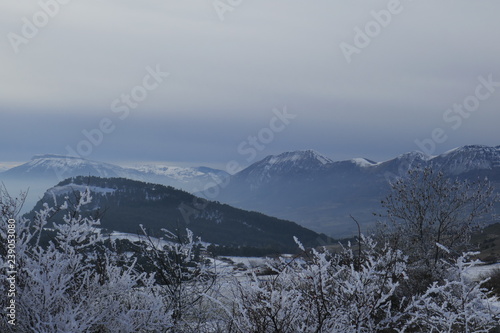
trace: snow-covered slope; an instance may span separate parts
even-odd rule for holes
[[[354,158],[350,160],[353,163],[359,166],[360,167],[369,167],[377,165],[377,163],[373,161],[369,160],[365,158]]]
[[[434,165],[438,166],[446,172],[455,175],[480,170],[490,170],[500,168],[500,146],[491,147],[480,145],[468,145],[451,150],[433,158],[431,161]]]
[[[52,178],[56,177],[61,180],[70,177],[81,175],[88,175],[104,177],[124,177],[128,175],[128,171],[121,167],[106,163],[93,161],[77,157],[48,154],[46,155],[36,155],[28,162],[19,166],[10,169],[2,173],[2,177],[14,177],[18,176],[22,177],[31,178],[47,177]]]
[[[269,182],[273,178],[284,176],[295,176],[302,173],[308,173],[320,170],[334,162],[332,160],[312,150],[307,150],[303,151],[288,152],[281,154],[268,156],[262,160],[253,164],[244,170],[236,174],[236,178],[243,179],[254,187],[258,187],[260,184]]]

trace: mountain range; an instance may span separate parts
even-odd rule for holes
[[[29,189],[29,194],[26,204],[29,210],[43,195],[48,188],[69,177],[84,176],[111,177],[119,177],[171,186],[191,192],[204,188],[205,184],[217,184],[222,182],[230,175],[224,171],[205,167],[180,167],[152,164],[143,164],[132,167],[123,167],[113,164],[88,160],[84,158],[50,154],[34,156],[30,161],[21,165],[11,168],[0,173],[0,181],[4,182],[12,192]]]
[[[146,165],[130,168],[73,157],[54,155],[36,156],[27,163],[0,173],[0,180],[7,185],[30,187],[32,198],[27,204],[30,209],[43,195],[46,189],[53,186],[65,178],[78,176],[119,177],[171,186],[191,192],[207,199],[222,202],[241,209],[256,211],[282,219],[296,222],[305,227],[335,238],[351,237],[356,234],[357,228],[350,215],[357,218],[366,233],[375,222],[373,212],[382,213],[380,202],[388,193],[390,181],[405,175],[408,169],[417,166],[429,166],[442,171],[448,176],[473,179],[488,177],[495,189],[500,190],[500,146],[493,147],[478,145],[470,145],[457,148],[436,156],[428,156],[420,152],[409,152],[383,162],[376,162],[366,158],[358,158],[342,161],[335,161],[312,150],[289,152],[266,157],[230,177],[225,171],[202,167],[198,168],[181,168],[168,166]],[[216,185],[203,192],[196,191],[211,186]]]
[[[373,212],[382,213],[380,202],[388,193],[390,181],[405,175],[410,168],[418,166],[423,167],[429,166],[444,173],[448,176],[474,179],[487,177],[499,192],[500,188],[500,146],[492,147],[476,145],[471,145],[454,149],[437,156],[428,156],[420,152],[406,153],[384,162],[376,162],[362,157],[344,161],[334,161],[312,150],[289,152],[274,156],[269,156],[234,175],[224,184],[218,185],[218,190],[210,193],[218,193],[217,200],[241,208],[259,211],[269,215],[295,221],[308,228],[335,238],[355,236],[357,227],[350,215],[356,218],[362,225],[365,232],[375,223]],[[207,194],[201,192],[197,194],[203,196]]]
[[[70,177],[82,175],[104,177],[119,177],[151,182],[179,188],[189,191],[196,190],[200,185],[210,181],[217,183],[222,182],[224,178],[230,175],[224,171],[205,167],[180,167],[152,164],[140,164],[134,167],[122,167],[117,165],[101,162],[93,161],[78,157],[46,154],[48,155],[36,155],[28,162],[0,173],[0,177],[8,179],[16,178],[20,178],[28,180],[38,180],[42,178],[52,181],[56,180],[60,181]]]

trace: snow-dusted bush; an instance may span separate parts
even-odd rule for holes
[[[0,324],[1,332],[35,332],[40,333],[69,332],[164,332],[171,326],[170,317],[163,303],[163,298],[154,293],[154,277],[143,273],[138,273],[134,268],[134,261],[117,266],[116,256],[102,247],[102,238],[98,230],[99,221],[80,216],[80,208],[92,201],[88,190],[79,194],[75,203],[71,206],[67,201],[60,206],[50,207],[46,204],[31,220],[12,215],[16,204],[4,191],[0,203],[5,203],[11,208],[2,212],[2,220],[6,218],[16,218],[17,231],[16,262],[16,285],[17,289],[16,306],[16,326],[9,324],[3,315]],[[57,211],[65,211],[63,220],[49,225],[48,219]],[[6,270],[2,269],[1,278],[3,287],[6,277]],[[5,223],[2,223],[1,239],[5,240]],[[44,239],[45,234],[51,232],[51,239]],[[3,255],[0,264],[4,269],[5,263]]]
[[[401,298],[397,291],[406,279],[406,257],[399,251],[386,246],[381,248],[368,238],[363,238],[363,251],[359,257],[349,246],[340,254],[312,250],[309,255],[289,261],[283,258],[269,266],[278,274],[272,276],[235,280],[232,284],[232,292],[212,301],[226,311],[226,332],[284,332],[329,332],[487,332],[498,324],[500,309],[495,301],[478,283],[468,280],[464,272],[475,263],[466,261],[465,255],[449,266],[449,273],[443,283],[435,282],[422,294],[409,294]]]
[[[408,274],[410,278],[407,292],[417,289],[422,293],[432,281],[442,280],[446,274],[447,267],[442,265],[442,259],[455,260],[462,252],[470,250],[470,238],[472,233],[480,229],[482,219],[487,218],[491,212],[498,197],[487,179],[473,181],[448,178],[442,172],[434,170],[430,167],[410,169],[406,175],[391,183],[391,191],[382,202],[382,206],[386,209],[385,220],[379,223],[377,230],[377,239],[381,242],[389,241],[391,246],[402,250],[408,257]],[[447,247],[449,251],[442,251],[437,244],[441,244]]]
[[[201,332],[210,331],[208,327],[217,326],[214,320],[213,311],[205,301],[205,297],[212,294],[218,286],[217,273],[211,261],[205,259],[202,253],[202,245],[200,240],[195,239],[193,234],[188,228],[185,235],[174,233],[164,229],[162,238],[152,238],[145,229],[141,226],[142,231],[145,238],[140,247],[139,253],[140,259],[148,265],[148,270],[153,270],[156,276],[157,284],[155,291],[164,301],[165,307],[170,311],[172,324],[172,332]]]
[[[467,260],[473,253],[466,253],[458,258],[449,268],[447,276],[443,282],[435,282],[421,295],[415,295],[405,310],[406,321],[404,327],[401,328],[401,332],[409,331],[428,332],[446,332],[450,333],[461,332],[467,333],[472,332],[491,332],[491,329],[500,325],[500,304],[497,298],[492,296],[482,285],[488,280],[478,282],[472,281],[468,276],[467,271],[479,262]]]
[[[349,246],[341,254],[337,255],[324,251],[313,250],[306,256],[289,261],[283,258],[268,265],[278,274],[267,277],[258,277],[254,275],[252,279],[235,281],[231,295],[227,300],[215,300],[228,313],[228,331],[236,332],[375,332],[395,326],[399,317],[392,305],[391,298],[401,279],[405,278],[405,259],[401,252],[386,247],[381,250],[377,249],[374,242],[369,239],[364,239],[364,251],[359,258]]]
[[[185,237],[165,231],[166,239],[154,239],[145,234],[146,239],[131,258],[117,254],[112,247],[105,247],[98,229],[99,221],[83,217],[78,211],[91,200],[89,191],[82,192],[74,204],[68,202],[52,207],[45,205],[32,220],[18,217],[20,202],[0,189],[0,210],[1,216],[0,243],[0,293],[7,294],[8,219],[15,218],[17,227],[16,262],[16,326],[9,325],[7,316],[0,317],[0,332],[75,333],[152,332],[228,332],[330,333],[335,332],[487,332],[499,324],[500,304],[478,283],[467,278],[467,272],[475,263],[464,255],[453,261],[440,254],[440,266],[444,268],[442,278],[427,285],[422,292],[402,288],[409,278],[407,256],[400,250],[384,244],[377,245],[371,238],[361,237],[361,251],[356,251],[349,245],[339,253],[313,249],[307,251],[297,242],[303,253],[295,258],[284,257],[268,262],[268,271],[274,273],[266,276],[230,277],[221,275],[210,262],[203,258],[202,244],[188,230]],[[55,211],[65,211],[63,220],[48,224]],[[451,251],[439,243],[436,248],[447,254]],[[5,310],[7,297],[0,297],[0,306]]]

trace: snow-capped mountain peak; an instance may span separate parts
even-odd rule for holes
[[[121,176],[123,172],[122,168],[111,164],[93,161],[78,157],[50,154],[44,155],[34,155],[30,161],[26,163],[6,171],[4,174],[8,176],[11,175],[22,175],[34,177],[42,177],[40,176],[62,179],[78,175],[94,175],[104,177],[116,177]]]
[[[265,183],[275,176],[287,175],[321,170],[334,162],[330,159],[312,150],[304,150],[302,151],[297,151],[287,152],[277,155],[272,155],[268,156],[262,160],[253,164],[239,173],[236,176],[248,179],[246,181],[250,183],[252,187],[258,187],[260,184]]]
[[[299,151],[287,152],[277,155],[272,155],[265,158],[262,162],[270,166],[284,166],[284,165],[297,167],[302,168],[320,166],[334,162],[332,160],[312,150],[305,150],[303,151]]]

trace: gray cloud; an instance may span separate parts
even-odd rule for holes
[[[83,139],[82,130],[91,131],[104,118],[112,119],[116,129],[94,148],[89,158],[121,160],[157,160],[226,162],[231,159],[243,159],[236,151],[241,142],[269,124],[273,108],[286,107],[298,117],[261,152],[261,156],[286,150],[313,148],[336,159],[363,156],[378,160],[419,148],[413,140],[429,138],[435,128],[442,128],[449,139],[436,145],[436,153],[468,143],[499,144],[494,124],[499,124],[500,88],[454,130],[443,118],[444,111],[474,93],[479,76],[491,76],[500,82],[498,33],[500,26],[497,16],[500,6],[497,1],[401,1],[400,12],[348,63],[339,46],[343,42],[354,45],[355,27],[363,28],[374,19],[371,12],[386,9],[390,1],[346,2],[321,0],[310,3],[299,1],[244,1],[220,21],[211,1],[112,1],[103,3],[98,1],[72,2],[61,6],[59,13],[15,54],[6,35],[11,32],[21,34],[23,16],[30,19],[40,8],[38,3],[1,3],[0,12],[0,61],[3,65],[0,71],[0,141],[9,143],[2,151],[1,161],[18,160],[40,152],[65,153],[67,144],[74,147]],[[111,102],[143,82],[147,67],[158,65],[171,75],[122,121],[111,110]]]

